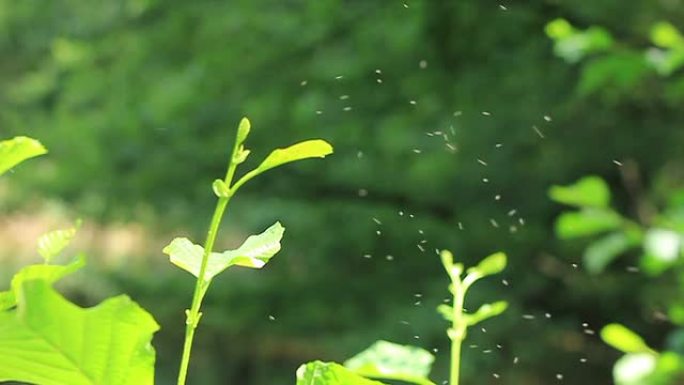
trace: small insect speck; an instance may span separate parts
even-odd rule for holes
[[[542,133],[538,127],[533,125],[532,127],[535,132],[536,132],[539,137],[543,139],[544,138],[545,138],[544,134]]]
[[[479,163],[484,166],[487,166],[488,165],[487,162],[486,162],[483,160],[478,158],[477,161]]]
[[[528,314],[524,314],[523,316],[522,314],[522,318],[528,320],[534,320],[536,317],[534,315]]]
[[[372,257],[372,255],[370,254],[364,254],[363,257],[367,259],[371,259]]]
[[[358,151],[357,154],[357,158],[359,158],[359,159],[363,157],[363,155],[364,155],[362,151]]]
[[[622,167],[623,165],[623,163],[617,160],[613,160],[613,163],[619,167]]]
[[[387,255],[386,258],[387,261],[393,261],[394,259],[395,258],[391,255]]]
[[[365,189],[359,189],[358,192],[359,197],[366,197],[368,195],[368,191]]]
[[[497,201],[501,199],[501,195],[500,194],[496,194],[498,195],[495,195],[494,199]]]
[[[491,116],[491,113],[487,111],[483,111],[481,112],[483,116]]]
[[[413,149],[413,152],[417,154],[421,154],[423,152],[419,149]]]
[[[639,268],[635,266],[628,266],[626,269],[627,272],[636,273],[640,272],[639,271]]]
[[[343,75],[339,75],[335,77],[336,80],[340,80],[343,79],[344,76]]]
[[[338,98],[341,100],[344,100],[349,99],[349,95],[348,95],[344,94],[346,95],[342,95]]]
[[[302,86],[306,86],[308,84],[307,80],[302,80],[304,81],[301,81],[300,85]]]
[[[419,63],[419,68],[422,69],[426,69],[428,65],[428,62],[425,60],[421,60]]]
[[[516,356],[515,358],[514,356],[513,364],[517,364],[519,362],[519,358]]]
[[[495,373],[492,374],[492,375],[495,379],[499,379],[500,378],[499,374]]]
[[[495,219],[491,218],[490,217],[490,222],[493,227],[498,228],[499,226],[498,222]]]
[[[275,321],[276,318],[272,315],[269,315],[268,318],[270,321]]]
[[[346,112],[353,110],[352,109],[352,107],[351,106],[347,106],[342,109]]]
[[[380,74],[383,72],[379,69],[376,69],[375,72],[376,74]]]
[[[462,111],[455,111],[453,114],[454,117],[457,117],[462,115]]]
[[[378,79],[380,78],[376,79],[376,82],[380,84],[381,82],[382,84],[382,79]]]
[[[494,146],[497,148],[501,148],[503,145],[504,144],[498,143]]]
[[[507,7],[502,4],[500,4],[499,7],[501,10],[506,11],[507,9]]]
[[[382,222],[378,219],[374,217],[372,219],[376,224],[381,225],[382,225]]]
[[[382,233],[381,230],[376,230],[376,234],[379,235],[383,234]]]
[[[552,121],[552,118],[548,115],[544,115],[543,119],[548,122]]]
[[[556,379],[560,381],[560,380],[564,380],[562,379],[564,378],[562,374],[558,373],[557,375],[556,373]]]
[[[418,103],[414,100],[410,100],[409,103],[413,105],[415,105]]]
[[[323,113],[321,110],[317,110],[316,113],[317,114],[319,115]]]
[[[587,362],[587,358],[580,358],[580,360],[578,360],[582,363],[586,363]]]
[[[509,282],[505,279],[504,280],[503,278],[502,283],[504,286],[509,286]]]
[[[489,179],[487,178],[482,178],[482,182],[484,183],[488,183],[489,181]]]

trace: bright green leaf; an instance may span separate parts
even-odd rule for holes
[[[230,193],[230,189],[227,185],[224,180],[218,179],[216,179],[212,184],[212,189],[215,195],[220,198],[225,198],[229,197]]]
[[[82,268],[85,264],[85,259],[81,256],[66,265],[50,265],[42,264],[26,266],[14,275],[11,282],[11,290],[0,293],[0,312],[16,306],[17,302],[16,293],[25,282],[32,280],[41,280],[51,284],[56,282],[66,276],[73,273]]]
[[[678,30],[672,24],[665,22],[659,22],[654,25],[651,30],[651,39],[654,44],[663,48],[681,48],[684,44],[684,38]]]
[[[80,221],[77,221],[76,225],[70,228],[57,230],[46,233],[39,237],[37,244],[38,253],[42,256],[46,263],[50,263],[54,257],[63,251],[72,241],[80,225]]]
[[[483,259],[477,266],[471,267],[468,271],[469,274],[472,273],[479,275],[481,277],[492,275],[499,273],[504,270],[507,264],[507,257],[505,253],[501,252],[498,252]]]
[[[609,345],[618,350],[625,353],[640,353],[644,352],[648,353],[652,351],[641,337],[631,330],[620,324],[609,324],[602,329],[600,333],[602,340]]]
[[[565,19],[559,18],[547,23],[545,30],[546,34],[552,39],[561,39],[569,37],[576,32],[571,24]]]
[[[434,385],[428,378],[432,364],[434,360],[434,356],[424,349],[417,347],[397,344],[385,341],[377,341],[372,346],[345,362],[344,366],[362,376],[373,378],[391,380],[397,380],[422,385]]]
[[[637,239],[635,239],[624,232],[615,232],[604,237],[590,244],[585,251],[583,256],[584,266],[588,272],[594,274],[602,272],[614,259],[639,243]]]
[[[587,176],[573,184],[565,186],[552,186],[549,191],[549,195],[551,199],[559,203],[576,206],[583,207],[587,206],[592,207],[608,207],[610,200],[610,191],[607,184],[602,178],[595,176]]]
[[[240,122],[238,127],[237,136],[237,146],[243,145],[242,144],[247,138],[250,132],[251,128],[251,124],[248,118],[247,117],[243,117]]]
[[[0,175],[25,160],[34,157],[47,153],[47,151],[39,141],[30,138],[21,136],[8,140],[0,141]]]
[[[154,366],[155,354],[150,342],[153,334],[159,327],[151,316],[126,296],[121,296],[109,299],[94,308],[83,309],[69,302],[52,288],[49,280],[24,277],[14,289],[18,301],[16,309],[6,310],[0,313],[0,381],[16,381],[44,385],[152,385],[154,381]]]
[[[360,376],[341,365],[329,362],[314,361],[306,364],[299,367],[296,373],[297,379],[296,385],[386,385],[380,382],[370,380]]]
[[[333,149],[330,144],[323,140],[318,139],[316,140],[310,140],[298,143],[289,147],[281,149],[277,149],[272,152],[267,157],[257,168],[256,170],[259,174],[270,169],[287,163],[310,158],[322,158],[332,153]]]
[[[452,306],[444,304],[440,304],[437,308],[438,313],[442,315],[444,319],[450,322],[454,321],[453,320],[453,315],[454,311]]]
[[[485,320],[499,315],[503,313],[508,307],[508,303],[505,301],[498,301],[491,304],[485,304],[480,307],[477,311],[471,314],[466,314],[466,320],[469,326],[471,326],[481,322]]]
[[[262,268],[281,248],[280,242],[285,229],[280,223],[276,223],[260,234],[250,236],[238,249],[226,251],[222,253],[210,253],[204,278],[207,282],[229,267],[234,265],[252,268]],[[204,250],[202,246],[194,244],[186,238],[176,238],[167,246],[162,251],[169,256],[172,263],[198,277]]]
[[[570,212],[566,212],[560,215],[556,221],[555,228],[556,234],[563,239],[567,239],[598,234],[606,231],[618,229],[623,223],[622,217],[613,211],[609,210],[588,208],[580,211]]]

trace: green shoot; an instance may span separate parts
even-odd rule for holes
[[[275,224],[261,234],[249,237],[239,249],[216,253],[212,252],[223,216],[233,196],[244,184],[261,173],[284,164],[308,158],[322,158],[332,153],[332,146],[323,140],[313,140],[305,141],[283,149],[276,149],[256,168],[246,173],[234,183],[233,181],[238,165],[244,162],[251,152],[243,147],[251,129],[250,121],[244,117],[239,125],[234,146],[224,178],[215,180],[211,186],[218,199],[209,227],[203,248],[184,238],[175,238],[163,251],[169,255],[171,262],[192,274],[197,278],[190,309],[186,310],[186,331],[177,384],[185,385],[194,335],[202,315],[200,311],[203,299],[214,276],[233,265],[254,268],[262,268],[280,249],[280,243],[284,230],[280,223]]]
[[[461,348],[467,333],[467,328],[487,319],[503,313],[507,307],[507,302],[503,301],[483,305],[473,313],[465,313],[464,309],[466,293],[473,283],[482,278],[499,273],[505,269],[507,262],[506,254],[500,252],[489,256],[482,260],[478,265],[467,270],[465,277],[461,279],[464,269],[463,264],[453,262],[453,254],[447,250],[443,250],[440,255],[444,267],[451,280],[449,289],[453,296],[453,306],[444,304],[439,306],[438,310],[446,320],[451,322],[451,327],[447,330],[447,334],[451,341],[450,378],[450,385],[459,385]]]

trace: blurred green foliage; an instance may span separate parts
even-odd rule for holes
[[[1,207],[4,211],[21,209],[10,204],[34,195],[60,197],[88,221],[141,221],[160,234],[180,227],[192,235],[202,234],[212,201],[211,182],[222,174],[233,125],[246,114],[254,124],[250,138],[254,148],[281,147],[292,138],[323,137],[334,145],[337,153],[322,164],[302,164],[247,187],[226,228],[263,229],[274,216],[289,224],[283,254],[258,276],[244,271],[217,285],[207,300],[191,382],[205,384],[239,383],[256,385],[294,382],[293,369],[310,359],[341,360],[379,338],[438,350],[433,378],[439,384],[446,376],[448,342],[433,309],[444,300],[442,273],[434,248],[454,250],[457,258],[505,250],[511,259],[503,282],[473,294],[473,303],[503,296],[512,307],[483,331],[472,332],[463,365],[464,383],[548,384],[562,374],[564,384],[608,383],[617,354],[581,326],[585,322],[591,329],[618,320],[644,332],[646,341],[662,341],[672,327],[658,316],[665,308],[660,300],[676,296],[677,285],[651,285],[652,278],[615,267],[597,277],[574,268],[585,245],[554,239],[553,220],[561,209],[546,198],[547,186],[567,184],[585,174],[601,175],[614,190],[613,207],[637,215],[646,201],[660,204],[682,183],[684,82],[676,71],[664,78],[643,59],[643,50],[652,47],[651,28],[661,22],[683,20],[684,9],[680,0],[586,1],[531,0],[526,2],[440,1],[192,1],[121,0],[102,2],[0,1],[0,126],[3,136],[32,135],[51,149],[51,156],[15,171],[11,180],[20,187]],[[161,252],[125,271],[102,271],[97,283],[107,291],[127,292],[153,313],[163,327],[157,336],[159,384],[168,384],[174,378],[182,335],[178,330],[193,282],[164,264]],[[574,40],[585,49],[573,65],[557,57],[545,30],[549,21],[567,19],[572,33],[589,34]],[[659,40],[677,45],[675,35],[666,33]],[[90,289],[83,294],[86,303],[98,292]]]

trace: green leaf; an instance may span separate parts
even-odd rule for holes
[[[454,311],[452,306],[444,304],[440,304],[437,308],[438,313],[442,315],[444,319],[450,322],[454,321],[453,320],[453,313]]]
[[[270,153],[264,161],[257,167],[256,172],[260,173],[287,163],[310,158],[323,158],[333,152],[332,146],[328,142],[318,139],[316,140],[310,140],[298,143],[289,147],[281,149],[277,149]]]
[[[299,367],[296,373],[297,377],[296,385],[386,385],[380,382],[369,380],[356,374],[343,366],[336,363],[328,362],[315,361],[306,364]]]
[[[491,304],[485,304],[480,307],[475,313],[465,315],[466,320],[469,326],[471,326],[481,322],[485,320],[499,315],[503,313],[508,307],[508,303],[505,301],[498,301]]]
[[[556,221],[555,228],[557,236],[563,239],[567,239],[598,234],[606,231],[618,229],[623,223],[622,217],[618,214],[611,210],[586,208],[580,211],[570,212],[566,212],[560,215]]]
[[[473,273],[483,277],[499,273],[504,270],[507,264],[507,257],[505,253],[501,252],[498,252],[483,259],[477,266],[471,267],[468,271],[469,274]]]
[[[397,380],[422,385],[434,385],[428,378],[432,364],[434,360],[434,356],[424,349],[417,347],[397,344],[385,341],[377,341],[372,346],[345,362],[344,366],[358,374],[366,377],[390,380]]]
[[[653,351],[645,342],[641,337],[634,332],[623,325],[614,323],[607,325],[601,330],[600,334],[603,341],[614,348],[625,353],[640,353],[644,352],[648,353]]]
[[[50,263],[54,257],[60,254],[72,241],[80,225],[80,221],[77,221],[76,225],[70,228],[52,231],[40,236],[37,243],[37,247],[38,253],[42,256],[46,263]]]
[[[623,356],[616,362],[613,368],[613,377],[616,385],[643,385],[652,384],[648,379],[653,375],[657,369],[657,356],[649,353],[631,353]]]
[[[575,206],[584,207],[600,207],[604,208],[609,206],[610,200],[610,191],[607,184],[602,178],[595,176],[587,176],[573,184],[565,186],[560,186],[556,185],[551,187],[549,191],[549,195],[551,199],[559,203]]]
[[[43,264],[26,266],[14,275],[11,282],[11,290],[0,293],[0,312],[12,308],[17,305],[17,301],[16,294],[23,283],[32,280],[41,280],[51,284],[56,282],[68,275],[73,273],[82,268],[85,264],[85,259],[80,256],[67,265],[49,265]]]
[[[224,180],[218,179],[217,179],[212,183],[212,187],[213,191],[217,197],[221,198],[225,198],[229,197],[230,193],[230,189],[227,185]]]
[[[589,273],[596,274],[602,272],[614,259],[639,243],[638,240],[624,232],[615,232],[604,237],[590,244],[585,251],[583,256],[584,266]]]
[[[83,309],[68,301],[53,289],[49,280],[24,276],[13,290],[18,301],[16,309],[0,311],[0,381],[16,381],[44,385],[152,385],[154,381],[154,367],[155,353],[150,343],[153,334],[159,327],[151,316],[126,296],[121,296],[109,299],[94,308]],[[56,266],[44,266],[52,269]]]
[[[9,140],[0,141],[0,175],[27,159],[47,153],[47,151],[43,145],[36,140],[26,137],[20,136]]]
[[[545,27],[545,32],[550,38],[555,40],[567,38],[574,34],[575,30],[571,24],[567,20],[559,18],[548,23]]]
[[[238,147],[244,143],[244,142],[247,138],[250,132],[251,128],[251,124],[248,118],[247,117],[243,117],[240,122],[238,127],[237,138],[236,137]]]
[[[211,253],[207,264],[204,280],[208,282],[214,277],[229,267],[234,265],[252,268],[262,268],[281,248],[280,242],[285,229],[279,222],[276,223],[260,234],[250,236],[238,249],[226,251],[222,253]],[[191,242],[186,238],[176,238],[167,246],[162,251],[169,256],[172,263],[198,277],[204,252],[204,248]]]
[[[681,48],[684,44],[684,38],[678,30],[672,24],[665,22],[659,22],[654,25],[651,30],[651,39],[654,44],[663,48]]]

